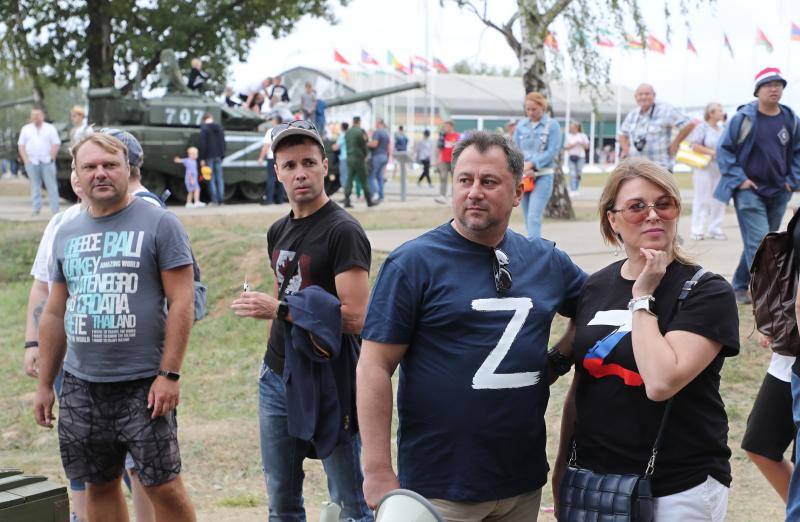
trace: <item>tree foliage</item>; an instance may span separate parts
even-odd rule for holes
[[[203,58],[205,70],[221,82],[226,76],[227,65],[234,60],[244,60],[260,29],[268,29],[275,38],[287,33],[302,16],[311,15],[333,20],[328,0],[63,0],[48,2],[33,0],[16,0],[0,4],[0,64],[27,73],[29,77],[39,76],[56,85],[67,86],[75,85],[88,75],[90,87],[119,86],[127,93],[139,76],[146,88],[157,80],[155,73],[161,50],[172,47],[187,64],[194,56]]]
[[[452,70],[454,73],[463,74],[482,75],[503,76],[508,77],[521,75],[521,71],[518,69],[513,69],[510,67],[501,67],[481,62],[477,63],[473,63],[466,59],[462,59],[453,65]]]
[[[596,97],[603,97],[602,86],[609,84],[610,59],[600,54],[595,43],[599,37],[616,33],[618,42],[623,40],[626,33],[626,22],[633,24],[634,30],[629,32],[638,35],[642,42],[646,42],[647,30],[641,11],[641,0],[517,0],[517,8],[507,20],[502,21],[492,20],[488,14],[489,0],[452,0],[461,8],[473,13],[483,24],[501,34],[517,57],[522,73],[523,84],[526,92],[539,91],[551,100],[550,81],[560,75],[560,55],[554,55],[548,59],[545,41],[555,20],[561,18],[567,30],[566,44],[576,78],[579,84]],[[574,219],[574,213],[563,174],[559,155],[556,165],[554,189],[545,212],[548,217]],[[705,0],[677,0],[681,14],[686,15],[690,8],[698,6]],[[663,0],[665,20],[670,21],[670,0]],[[667,41],[670,36],[668,23]],[[561,38],[560,45],[565,43]]]
[[[559,54],[548,58],[545,40],[556,19],[560,18],[566,29],[566,35],[557,34],[560,47],[565,44],[573,66],[574,73],[579,84],[595,94],[602,95],[601,87],[608,83],[610,62],[608,58],[600,54],[596,42],[598,37],[607,38],[609,33],[620,43],[626,34],[634,34],[646,42],[647,28],[642,15],[641,7],[643,0],[517,0],[517,9],[506,21],[492,20],[488,14],[489,0],[452,0],[461,8],[472,13],[485,25],[501,34],[519,60],[526,92],[539,91],[549,95],[549,81],[559,76],[562,62]],[[677,5],[680,13],[685,16],[693,8],[714,0],[662,0],[665,21],[671,19],[671,5]],[[669,40],[671,27],[667,24],[667,40]]]

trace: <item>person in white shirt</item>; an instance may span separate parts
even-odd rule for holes
[[[36,108],[31,111],[30,122],[22,127],[18,141],[19,153],[30,181],[33,213],[38,214],[41,209],[41,186],[43,181],[47,192],[50,209],[54,215],[59,211],[59,196],[56,175],[55,159],[61,142],[57,132],[54,126],[44,121],[44,112],[40,109]]]
[[[569,131],[566,138],[564,147],[567,154],[571,181],[570,190],[572,195],[578,194],[582,171],[585,162],[586,152],[590,146],[589,140],[585,133],[582,132],[580,122],[572,121],[569,126]]]

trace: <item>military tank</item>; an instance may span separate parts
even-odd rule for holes
[[[141,142],[144,152],[142,171],[143,183],[151,191],[159,195],[168,189],[177,201],[185,201],[186,193],[183,180],[183,167],[172,162],[175,156],[185,157],[187,148],[191,146],[199,147],[201,119],[207,111],[225,130],[226,155],[222,162],[225,182],[225,200],[238,194],[248,201],[259,201],[264,193],[265,167],[257,162],[264,135],[270,124],[253,112],[236,107],[230,107],[211,98],[191,92],[185,86],[173,58],[166,59],[162,54],[161,84],[167,89],[163,96],[147,99],[134,95],[123,95],[115,88],[89,89],[88,95],[90,122],[96,128],[111,127],[123,129],[133,134]],[[328,108],[365,101],[375,98],[422,87],[421,82],[411,82],[385,88],[349,94],[325,100]],[[67,199],[75,199],[70,186],[71,157],[68,143],[63,143],[56,160],[60,194]],[[290,106],[289,111],[296,112],[298,107]]]

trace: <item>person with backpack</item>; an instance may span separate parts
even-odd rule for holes
[[[733,197],[743,243],[743,251],[732,282],[738,304],[749,304],[751,300],[748,291],[750,276],[749,270],[760,242],[767,233],[778,229],[792,194],[800,188],[800,136],[797,132],[797,117],[789,107],[779,103],[787,83],[778,68],[768,67],[756,74],[754,95],[758,99],[740,107],[723,134],[717,147],[717,162],[722,176],[714,192],[714,197],[725,204]]]
[[[683,253],[678,241],[678,224],[681,208],[680,190],[673,175],[665,168],[647,159],[631,157],[620,163],[609,176],[599,202],[602,236],[608,243],[622,249],[626,257],[591,275],[584,285],[575,310],[572,344],[558,344],[559,357],[569,358],[559,374],[568,373],[570,360],[575,362],[575,374],[564,403],[560,440],[552,481],[559,520],[579,520],[574,511],[591,511],[586,505],[597,498],[591,478],[585,495],[576,494],[582,476],[602,477],[607,487],[614,482],[609,475],[635,475],[638,481],[650,480],[654,518],[631,518],[658,522],[689,521],[723,522],[726,514],[731,475],[728,420],[720,391],[720,374],[726,358],[739,354],[739,318],[732,288],[722,276],[706,272]]]

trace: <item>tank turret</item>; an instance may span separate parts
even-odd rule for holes
[[[248,200],[259,200],[264,193],[265,167],[256,161],[263,142],[263,136],[269,124],[264,117],[238,107],[230,107],[211,98],[189,91],[184,86],[173,55],[163,54],[160,72],[160,86],[166,90],[163,96],[144,98],[135,93],[124,95],[115,88],[90,89],[87,94],[89,105],[89,123],[96,128],[113,127],[123,129],[133,134],[140,142],[144,151],[144,160],[141,171],[144,185],[152,192],[159,194],[168,188],[179,201],[186,198],[182,167],[172,162],[175,156],[185,157],[187,148],[191,146],[200,147],[200,127],[204,114],[209,113],[225,130],[226,155],[223,159],[226,200],[238,192]],[[355,93],[324,100],[329,108],[423,87],[418,81],[385,88]],[[59,186],[62,196],[74,198],[69,183],[71,160],[68,143],[63,143],[57,159]],[[286,107],[294,113],[300,108],[292,104]]]

